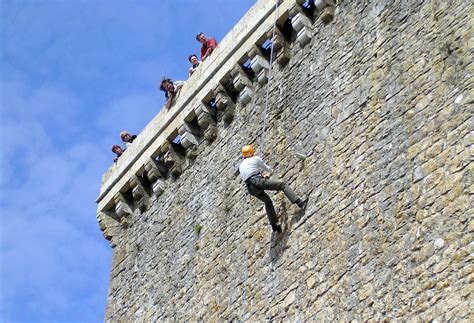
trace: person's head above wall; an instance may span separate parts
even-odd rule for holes
[[[119,156],[123,153],[123,149],[118,145],[113,145],[112,148],[112,152],[113,152],[118,156]]]
[[[127,131],[122,131],[120,134],[121,140],[124,142],[128,142],[132,139],[132,135]]]
[[[198,58],[196,54],[193,54],[189,55],[188,59],[191,64],[194,65],[198,63]]]
[[[160,85],[160,90],[165,92],[169,91],[173,89],[173,81],[169,78],[164,77],[161,82]]]
[[[200,32],[196,35],[196,40],[201,43],[204,44],[207,40],[204,33]]]

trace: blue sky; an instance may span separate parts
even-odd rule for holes
[[[101,177],[113,159],[111,145],[120,143],[119,132],[126,129],[138,134],[161,108],[164,102],[163,94],[157,90],[160,78],[187,79],[188,54],[199,53],[200,46],[194,39],[196,33],[202,31],[221,40],[256,0],[156,0],[152,1],[96,0],[14,1],[0,0],[0,128],[4,137],[0,152],[0,321],[13,322],[99,322],[103,321],[112,253],[107,241],[103,239],[97,224],[95,199],[98,194]]]

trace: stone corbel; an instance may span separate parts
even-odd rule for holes
[[[226,108],[233,107],[234,105],[234,103],[224,90],[220,91],[217,91],[216,96],[215,94],[216,103],[216,107],[218,111],[222,111],[228,109]]]
[[[166,187],[166,184],[164,180],[164,171],[160,170],[160,166],[161,166],[154,158],[150,158],[150,160],[146,163],[145,168],[145,170],[149,179],[152,183],[152,190],[154,195],[158,197],[159,196],[163,193]]]
[[[209,126],[204,133],[204,138],[208,143],[212,142],[216,139],[218,134],[216,125],[214,124],[210,125]]]
[[[179,177],[181,174],[183,170],[183,162],[176,152],[169,143],[168,145],[164,147],[165,152],[163,156],[163,161],[164,163],[169,169],[170,174],[175,178]]]
[[[254,72],[256,74],[262,70],[263,69],[269,69],[270,66],[268,61],[262,56],[260,51],[259,49],[254,47],[247,54],[250,59],[251,63],[251,68]]]
[[[191,160],[195,160],[199,154],[198,148],[197,144],[192,144],[194,145],[188,146],[190,147],[186,149],[186,158],[190,159]]]
[[[311,40],[311,36],[312,28],[311,30],[312,23],[310,19],[302,12],[296,10],[294,15],[291,19],[291,24],[297,35],[296,40],[303,48]]]
[[[197,146],[199,144],[199,140],[197,136],[190,132],[187,132],[187,131],[181,134],[181,145],[186,149],[187,149],[193,146]]]
[[[121,229],[119,223],[114,217],[107,213],[111,212],[99,212],[97,215],[97,220],[101,231],[105,239],[109,241],[111,247],[114,248],[117,244],[116,238],[119,234]]]
[[[291,57],[291,53],[289,45],[282,33],[277,29],[275,32],[275,37],[273,37],[273,44],[274,48],[273,48],[275,60],[279,66],[281,68],[285,66],[289,61]],[[273,30],[267,31],[267,35],[270,39],[271,38],[273,34]]]
[[[335,0],[315,0],[315,5],[317,9],[314,14],[317,19],[316,15],[319,15],[323,23],[326,24],[333,20],[335,11],[335,7],[337,4]]]
[[[337,5],[337,1],[335,0],[315,0],[314,5],[315,3],[316,8],[320,11],[322,11],[325,7],[330,6],[334,7]]]
[[[166,183],[161,179],[157,179],[156,182],[153,183],[152,188],[154,195],[158,197],[159,196],[163,193],[166,188]]]
[[[181,145],[186,149],[190,148],[191,146],[195,146],[199,144],[199,135],[201,131],[201,129],[195,126],[189,124],[185,122],[184,124],[179,127],[178,132],[181,138]]]
[[[253,96],[253,92],[251,88],[247,86],[240,91],[239,96],[239,102],[244,106],[251,101],[251,99]]]
[[[123,227],[128,227],[129,223],[129,219],[132,213],[131,207],[128,204],[122,192],[118,192],[114,197],[115,205],[115,211],[118,218]]]
[[[213,116],[213,111],[205,105],[204,104],[200,104],[198,108],[196,110],[197,120],[198,124],[202,131],[205,131],[209,126],[210,125],[215,125],[215,120]]]
[[[253,57],[251,59],[251,67],[257,77],[257,80],[259,84],[264,84],[268,81],[267,72],[269,70],[270,66],[269,62],[261,55],[258,52],[254,51],[250,53],[249,52],[249,57]]]
[[[240,66],[238,66],[231,72],[232,78],[232,82],[233,86],[236,90],[240,92],[245,86],[250,87],[252,84],[252,82],[247,76]]]
[[[132,189],[132,195],[136,204],[141,212],[144,212],[147,208],[146,202],[146,198],[149,197],[147,191],[142,183],[140,179],[137,175],[134,175],[130,181],[130,186]]]
[[[216,107],[218,111],[223,111],[222,118],[226,124],[230,124],[233,120],[235,113],[235,104],[225,91],[220,85],[218,88],[214,90],[216,103]]]
[[[157,161],[153,158],[150,157],[148,161],[145,165],[145,171],[147,172],[147,176],[149,180],[153,183],[157,181],[157,180],[165,177],[166,171],[163,165],[159,165]]]

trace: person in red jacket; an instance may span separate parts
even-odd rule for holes
[[[201,32],[196,35],[196,40],[202,44],[201,51],[201,60],[203,61],[208,57],[210,56],[213,51],[217,46],[217,42],[214,37],[206,38],[206,36]]]

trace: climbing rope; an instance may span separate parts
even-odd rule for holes
[[[273,74],[272,72],[273,68],[274,50],[274,43],[276,31],[277,20],[279,16],[279,8],[278,6],[279,0],[275,0],[275,16],[273,25],[271,42],[270,53],[270,59],[269,63],[270,65],[269,70],[268,81],[266,86],[265,103],[263,117],[263,127],[261,141],[260,146],[263,155],[265,152],[267,123],[268,115],[268,108],[269,94],[273,78]],[[275,265],[271,259],[270,262],[270,277],[271,291],[268,296],[268,304],[272,304],[274,296],[274,284],[276,277]]]
[[[263,154],[265,152],[267,120],[268,118],[268,108],[269,94],[273,76],[272,69],[273,71],[274,42],[276,30],[277,21],[279,14],[279,8],[278,6],[279,0],[275,0],[275,16],[273,25],[271,42],[270,53],[270,62],[269,60],[270,65],[269,70],[268,81],[266,87],[265,104],[263,116],[263,127],[260,147]]]
[[[275,0],[275,16],[273,25],[270,52],[270,65],[269,70],[268,81],[266,87],[265,101],[263,117],[263,127],[260,146],[262,154],[264,155],[266,150],[265,148],[266,144],[267,121],[269,117],[268,114],[269,110],[268,106],[269,100],[269,94],[273,79],[273,72],[272,74],[273,69],[274,49],[274,40],[276,31],[277,21],[279,14],[279,5],[278,7],[279,0]],[[300,149],[298,150],[294,149],[294,153],[296,157],[302,160],[307,158],[307,154],[303,153]],[[305,126],[307,122],[305,119]],[[301,144],[299,146],[298,148],[301,148]]]

